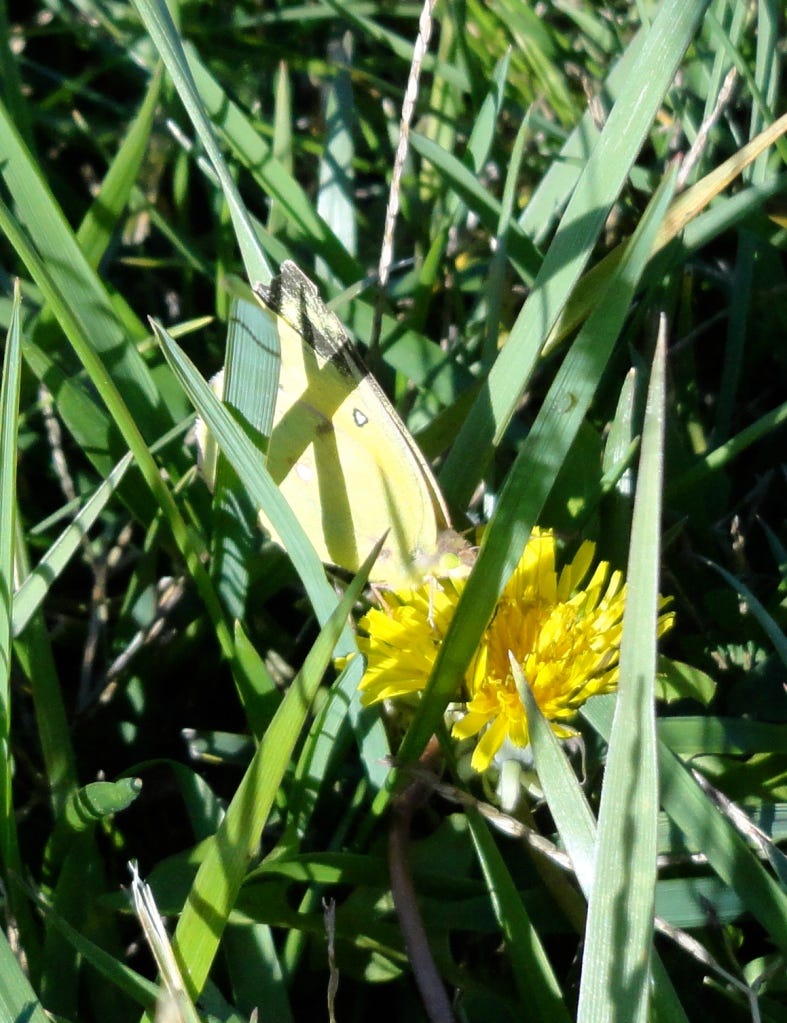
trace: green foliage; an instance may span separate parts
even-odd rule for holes
[[[777,843],[787,838],[784,456],[785,186],[778,5],[675,0],[639,4],[452,2],[438,4],[403,172],[392,277],[375,334],[376,264],[420,7],[332,0],[317,4],[48,3],[28,4],[2,34],[0,140],[3,375],[0,393],[0,868],[7,934],[0,936],[0,1023],[21,1018],[130,1021],[155,1010],[154,971],[125,891],[135,859],[163,914],[179,918],[173,944],[186,989],[202,1018],[290,1020],[323,1013],[330,979],[339,978],[335,1017],[445,1018],[422,1002],[426,953],[416,952],[397,877],[406,860],[438,977],[461,1019],[596,1020],[786,1018],[787,862]],[[360,658],[335,671],[331,657],[355,649],[348,616],[363,580],[327,579],[303,529],[263,468],[272,396],[242,342],[265,328],[241,299],[288,257],[305,270],[346,324],[439,473],[456,527],[487,523],[478,556],[424,698],[406,723],[359,706]],[[445,711],[533,525],[556,530],[568,555],[588,538],[630,581],[619,698],[598,696],[584,708],[575,745],[561,745],[529,706],[534,758],[496,776],[469,776],[444,734]],[[397,794],[434,735],[440,743],[446,783],[415,811]],[[222,449],[213,497],[195,467],[194,407]],[[235,382],[224,407],[204,383],[224,362],[228,338]],[[657,593],[668,594],[677,623],[656,660]],[[290,541],[291,560],[256,529],[258,506]],[[661,322],[667,351],[654,356]]]

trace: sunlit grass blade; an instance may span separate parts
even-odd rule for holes
[[[260,438],[259,460],[264,463],[266,439],[271,433],[280,371],[279,340],[271,320],[256,302],[235,297],[230,305],[224,370],[210,384],[232,410],[237,410],[248,429]],[[203,471],[214,487],[213,534],[211,573],[225,605],[234,617],[243,618],[251,568],[259,544],[260,532],[257,509],[250,500],[248,492],[227,460],[219,457],[213,435],[206,431],[204,441],[200,440]]]
[[[189,115],[219,179],[223,193],[230,209],[236,236],[248,277],[252,281],[268,282],[272,274],[237,187],[220,150],[213,129],[198,93],[186,59],[180,39],[164,0],[135,0],[135,4],[153,41],[160,53],[168,72]]]
[[[36,993],[11,948],[4,932],[0,932],[0,1003],[4,1020],[24,1020],[28,1023],[49,1023],[51,1018],[45,1011]]]
[[[285,175],[291,175],[293,171],[293,123],[292,92],[290,70],[286,63],[281,62],[274,79],[273,90],[274,103],[272,156],[277,166],[281,167]],[[284,231],[287,220],[285,211],[280,208],[279,200],[272,197],[271,206],[267,224],[269,232],[274,236]],[[258,134],[254,133],[255,138],[259,138]]]
[[[512,969],[522,1005],[528,1004],[528,1016],[535,1021],[568,1023],[570,1016],[552,968],[538,933],[525,908],[500,851],[492,839],[487,824],[477,811],[468,809],[468,819],[487,887],[508,948]]]
[[[512,669],[519,672],[517,687],[524,699],[535,764],[541,784],[558,832],[570,857],[577,880],[586,898],[591,895],[595,866],[596,844],[596,820],[562,747],[543,714],[517,663],[512,660]]]
[[[348,70],[352,63],[353,51],[352,37],[346,34],[328,42],[329,56],[339,69],[326,91],[324,99],[327,134],[325,148],[320,163],[317,202],[317,213],[350,254],[355,255],[357,250],[357,222],[354,193],[355,178],[353,162],[355,155],[352,126],[355,115],[351,76]],[[320,278],[330,277],[329,268],[319,260],[314,268]]]
[[[532,290],[450,454],[441,477],[449,505],[465,506],[481,475],[493,449],[505,431],[547,335],[561,313],[592,252],[611,205],[623,185],[650,126],[708,3],[703,0],[665,0],[651,25],[631,75],[640,87],[621,94],[614,106],[573,193]]]
[[[665,403],[666,320],[662,323],[651,375],[635,501],[627,579],[627,592],[620,660],[620,682],[601,798],[593,887],[589,902],[578,1016],[582,1023],[606,1021],[613,1017],[645,1023],[649,1007],[656,870],[658,795],[654,689],[659,589],[663,448]]]
[[[336,606],[336,596],[326,580],[324,570],[305,532],[265,468],[261,455],[225,407],[219,401],[190,361],[161,326],[153,324],[167,359],[207,427],[232,465],[246,491],[257,508],[262,508],[286,544],[288,551],[308,594],[318,618],[325,622]],[[272,318],[268,318],[270,331],[275,332],[276,326]]]
[[[646,263],[653,238],[671,197],[675,178],[673,170],[662,183],[630,241],[623,264],[605,292],[598,296],[597,306],[561,366],[529,434],[509,474],[494,513],[484,533],[477,560],[441,648],[430,685],[419,707],[419,714],[403,744],[401,755],[404,760],[423,748],[462,678],[502,589],[520,557],[528,537],[584,418],[624,321]]]
[[[328,619],[261,741],[199,869],[176,930],[173,947],[192,998],[200,992],[206,979],[223,931],[252,857],[307,715],[352,607],[362,591],[367,575],[379,552],[379,544],[367,560]],[[210,912],[206,917],[205,906],[210,906]]]

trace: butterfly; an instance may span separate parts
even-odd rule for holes
[[[385,534],[385,542],[369,580],[395,588],[428,576],[458,571],[465,562],[465,543],[450,527],[450,517],[438,484],[425,458],[373,375],[365,367],[339,318],[325,306],[314,283],[289,259],[269,286],[255,285],[254,292],[262,306],[277,318],[281,365],[273,426],[268,449],[268,469],[307,532],[322,561],[356,572],[375,543]],[[275,541],[280,539],[263,518]]]
[[[314,283],[292,261],[286,260],[269,285],[255,284],[253,291],[262,308],[274,317],[280,346],[281,362],[273,423],[268,445],[267,468],[309,537],[321,561],[355,573],[378,540],[385,535],[384,545],[369,575],[370,582],[394,588],[417,584],[427,578],[464,573],[466,542],[450,528],[448,509],[427,461],[377,381],[363,363],[339,318],[324,304]],[[259,518],[275,542],[283,543],[263,512]]]

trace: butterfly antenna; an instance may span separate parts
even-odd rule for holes
[[[436,0],[425,0],[419,20],[419,26],[403,103],[400,125],[400,133],[392,173],[378,270],[379,286],[369,350],[369,357],[373,366],[379,350],[384,301],[393,258],[395,227],[400,204],[401,181],[404,164],[408,152],[410,126],[418,94],[421,69],[432,31],[433,15]]]

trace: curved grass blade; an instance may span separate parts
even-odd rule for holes
[[[164,0],[135,0],[135,5],[162,59],[216,172],[229,208],[248,278],[252,281],[269,282],[271,272],[244,204],[217,143],[213,128],[209,120],[188,65],[181,41]]]

